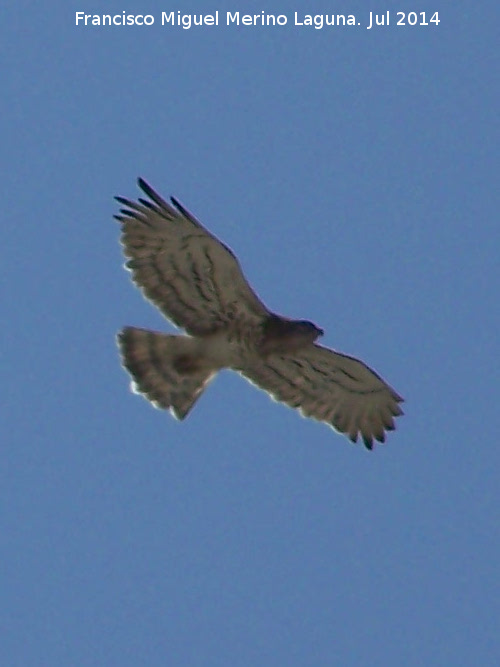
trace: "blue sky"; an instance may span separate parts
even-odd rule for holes
[[[440,25],[396,27],[398,4],[368,5],[354,0],[334,10],[355,14],[361,26],[317,29],[293,26],[294,5],[275,3],[267,11],[288,16],[287,27],[161,27],[161,10],[200,12],[261,12],[261,3],[193,2],[188,7],[151,2],[51,3],[51,9],[20,1],[2,10],[3,245],[2,260],[2,441],[1,491],[2,597],[0,653],[3,665],[205,665],[343,665],[497,665],[499,657],[498,333],[499,329],[498,100],[494,82],[496,3],[420,3],[418,11],[439,12]],[[173,329],[133,286],[123,267],[112,195],[136,197],[139,174],[166,197],[173,193],[237,254],[249,280],[269,307],[292,317],[311,319],[325,330],[324,344],[366,360],[406,398],[405,413],[387,444],[372,452],[274,402],[235,374],[223,371],[182,424],[129,392],[127,376],[120,366],[113,336],[125,324],[169,330]],[[153,27],[75,27],[75,12],[123,12],[154,14]],[[369,10],[391,13],[391,25],[367,31]],[[304,14],[332,12],[327,2],[302,7]]]

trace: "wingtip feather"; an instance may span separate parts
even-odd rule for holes
[[[137,181],[138,185],[143,192],[156,204],[161,208],[169,209],[169,205],[143,178],[139,177]]]

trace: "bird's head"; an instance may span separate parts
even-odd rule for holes
[[[296,334],[306,342],[313,342],[324,334],[324,331],[318,327],[312,322],[303,320],[293,322],[294,333]]]
[[[265,353],[280,353],[291,352],[302,348],[312,344],[319,337],[323,335],[323,331],[311,322],[302,320],[293,320],[272,314],[267,318],[263,324],[263,331],[262,348]]]

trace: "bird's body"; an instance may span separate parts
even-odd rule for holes
[[[173,198],[173,207],[160,197],[140,178],[139,185],[150,200],[140,199],[138,203],[116,197],[124,207],[116,218],[122,223],[122,242],[134,280],[148,298],[175,324],[185,329],[188,336],[174,336],[126,326],[118,337],[124,365],[132,376],[135,390],[143,394],[157,407],[168,408],[181,420],[185,417],[217,371],[226,368],[235,370],[278,400],[298,409],[305,415],[326,422],[356,442],[359,432],[366,446],[371,449],[375,438],[383,443],[386,431],[394,428],[393,417],[402,414],[399,404],[403,399],[362,362],[319,345],[315,342],[324,332],[311,322],[285,318],[269,311],[248,284],[232,251],[212,235],[185,209]]]

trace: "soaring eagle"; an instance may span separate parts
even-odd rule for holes
[[[185,418],[210,381],[220,369],[228,368],[238,372],[277,400],[299,409],[303,415],[326,423],[356,442],[359,434],[368,449],[372,449],[374,440],[385,442],[385,432],[395,429],[394,418],[403,414],[399,404],[404,400],[383,379],[361,361],[322,346],[315,342],[324,332],[310,321],[292,320],[270,312],[246,281],[235,254],[207,230],[174,198],[168,204],[142,179],[138,179],[139,186],[148,199],[139,198],[137,203],[121,197],[115,198],[123,207],[115,217],[121,224],[123,250],[134,281],[148,299],[153,302],[170,321],[186,331],[187,335],[170,335],[134,327],[126,327],[117,335],[123,363],[133,379],[132,390],[145,395],[156,407],[168,409],[180,420]]]

